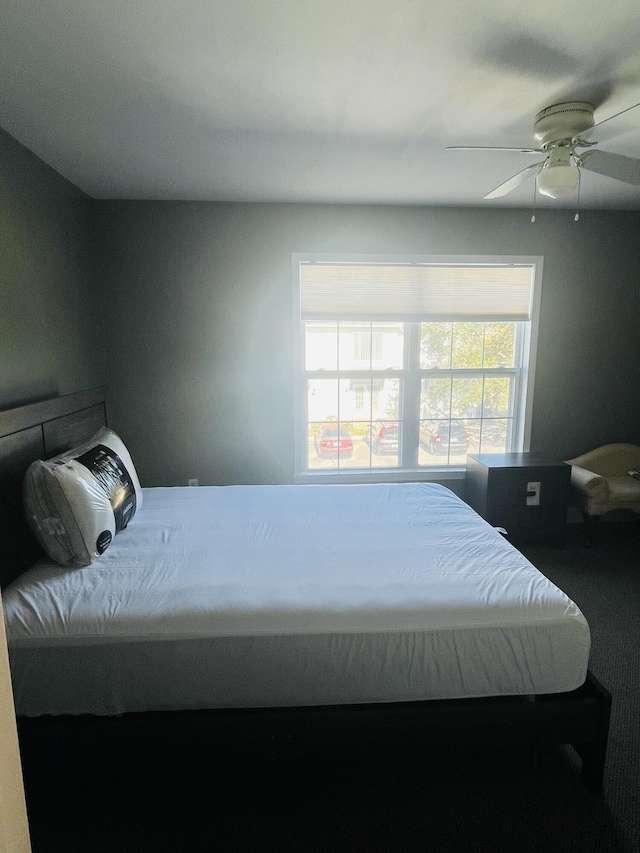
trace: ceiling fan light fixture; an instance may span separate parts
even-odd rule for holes
[[[600,149],[592,150],[599,140],[592,140],[602,126],[615,127],[613,120],[633,110],[640,109],[640,103],[631,106],[595,124],[594,119],[594,107],[591,103],[575,101],[555,104],[545,108],[536,115],[534,132],[538,148],[489,146],[452,146],[457,149],[474,150],[501,150],[525,153],[542,153],[547,156],[545,160],[527,166],[483,196],[484,200],[501,199],[535,176],[537,193],[552,199],[557,199],[577,189],[579,202],[582,169],[638,187],[640,183],[640,160]],[[590,149],[581,153],[578,149],[584,148]]]
[[[537,177],[537,189],[539,193],[552,199],[556,199],[573,191],[578,187],[580,176],[578,167],[572,159],[572,151],[567,147],[560,147],[553,150],[548,160],[540,171]]]

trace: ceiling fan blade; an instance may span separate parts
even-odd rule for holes
[[[582,168],[632,185],[640,185],[640,160],[609,152],[599,150],[587,152],[580,157],[580,164]]]
[[[514,151],[522,153],[544,153],[543,149],[537,148],[524,147],[520,148],[514,147],[488,146],[447,146],[444,150],[462,150],[485,151],[489,150],[494,151]]]
[[[484,199],[491,199],[501,197],[509,193],[518,187],[531,177],[537,175],[546,161],[530,165],[496,188],[485,196]]]
[[[637,123],[630,125],[624,122],[614,121],[624,115],[640,106],[640,102],[623,110],[594,125],[589,129],[579,135],[584,139],[589,140],[595,137],[600,142],[609,140],[632,130],[637,129]]]

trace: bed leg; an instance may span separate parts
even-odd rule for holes
[[[604,767],[605,765],[603,751],[599,743],[594,744],[578,744],[574,745],[583,762],[581,776],[586,788],[595,795],[601,795],[603,790]]]
[[[599,711],[599,719],[598,736],[596,740],[586,743],[578,743],[573,746],[583,760],[581,776],[586,787],[594,794],[598,795],[602,794],[610,721],[612,701],[611,695],[589,671],[587,678],[600,694],[597,700]]]

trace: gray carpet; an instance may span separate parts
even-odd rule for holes
[[[633,520],[624,524],[600,524],[595,530],[593,548],[583,548],[579,530],[572,526],[567,548],[556,552],[540,548],[526,548],[524,554],[579,605],[590,624],[592,635],[591,671],[604,683],[613,695],[613,703],[604,798],[621,835],[628,839],[632,851],[640,851],[640,524]]]
[[[271,758],[250,751],[230,754],[188,731],[120,741],[24,742],[24,767],[34,853],[117,853],[127,851],[341,851],[553,851],[589,853],[640,851],[640,712],[638,687],[640,678],[640,529],[638,525],[601,525],[593,548],[583,549],[579,529],[572,526],[565,550],[530,546],[524,553],[579,604],[590,622],[593,637],[592,670],[612,693],[614,699],[604,796],[593,797],[578,778],[580,763],[570,747],[539,752],[535,765],[529,752],[518,749],[487,753],[480,742],[474,751],[367,755],[336,746],[320,754]]]

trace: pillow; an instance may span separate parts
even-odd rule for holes
[[[60,565],[68,567],[86,567],[107,549],[115,535],[126,527],[142,503],[142,495],[138,478],[131,457],[121,439],[111,430],[103,428],[88,442],[72,450],[45,461],[39,460],[32,463],[26,473],[23,487],[24,505],[28,522],[34,534],[50,558]]]

